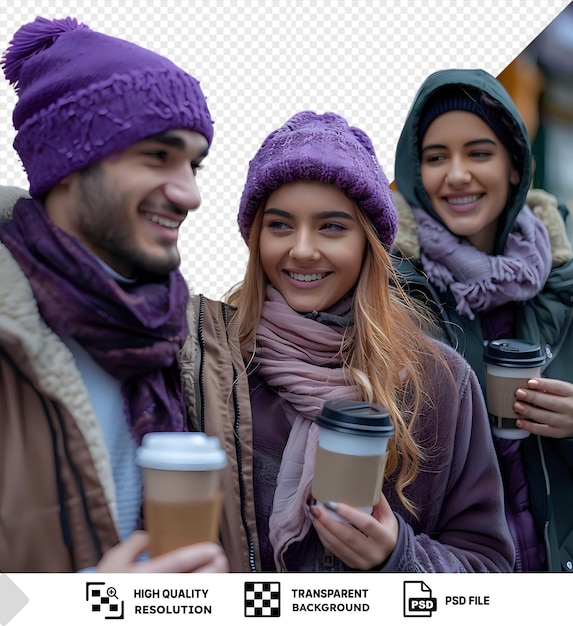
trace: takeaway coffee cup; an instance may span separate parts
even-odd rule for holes
[[[484,351],[483,359],[486,365],[486,400],[488,412],[493,434],[501,438],[510,439],[519,439],[526,438],[530,433],[516,426],[516,421],[520,416],[513,411],[513,405],[516,400],[515,391],[519,388],[527,388],[527,382],[531,377],[541,377],[541,367],[545,362],[545,355],[540,346],[516,339],[500,339],[489,342]]]
[[[316,422],[319,427],[318,445],[316,451],[314,476],[312,484],[312,492],[319,505],[329,501],[345,503],[370,514],[373,506],[379,501],[387,455],[386,451],[388,441],[394,432],[387,409],[381,406],[358,401],[339,400],[326,402]],[[340,521],[345,521],[330,510],[332,516]]]
[[[137,463],[143,468],[144,490],[143,508],[145,529],[149,532],[150,540],[149,553],[154,557],[183,546],[205,541],[217,542],[222,505],[221,473],[226,464],[226,456],[217,437],[209,437],[203,433],[175,432],[146,433],[137,452]]]

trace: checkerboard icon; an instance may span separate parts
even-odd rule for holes
[[[245,617],[280,617],[280,582],[245,582],[244,586],[245,600]]]

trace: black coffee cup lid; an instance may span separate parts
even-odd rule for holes
[[[388,410],[383,406],[362,401],[344,400],[325,401],[322,411],[317,418],[317,425],[333,430],[366,436],[391,436],[394,432],[394,428],[391,422]]]
[[[492,341],[484,348],[483,359],[486,364],[499,365],[505,367],[522,368],[542,366],[545,363],[546,357],[540,346],[517,339],[500,339]]]

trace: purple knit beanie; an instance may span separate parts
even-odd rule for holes
[[[28,176],[31,196],[39,197],[51,189],[64,177],[155,134],[176,129],[195,131],[205,136],[210,145],[213,135],[213,123],[198,81],[164,57],[129,42],[93,31],[72,17],[53,21],[38,16],[35,21],[21,27],[14,35],[1,63],[7,80],[14,85],[19,98],[13,113],[13,122],[17,133],[14,143]]]
[[[293,116],[282,126],[267,137],[249,165],[247,180],[240,203],[238,221],[242,237],[247,243],[255,216],[262,203],[272,192],[283,184],[303,180],[314,180],[336,185],[358,204],[372,223],[384,247],[389,250],[395,238],[398,223],[396,210],[387,178],[378,162],[372,142],[362,130],[350,126],[344,118],[332,112],[325,113],[321,115],[311,111],[303,111]]]

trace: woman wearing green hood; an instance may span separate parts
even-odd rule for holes
[[[532,157],[527,130],[512,100],[499,81],[482,70],[450,70],[438,71],[427,78],[415,97],[398,142],[395,169],[400,225],[394,251],[407,290],[423,299],[437,313],[445,341],[454,346],[473,366],[485,392],[484,345],[494,339],[515,338],[541,345],[547,356],[542,378],[530,379],[527,389],[517,389],[514,411],[521,416],[516,425],[533,435],[513,441],[494,437],[505,484],[507,517],[517,551],[517,571],[573,571],[573,320],[573,256],[563,223],[568,210],[542,190],[530,190]]]

